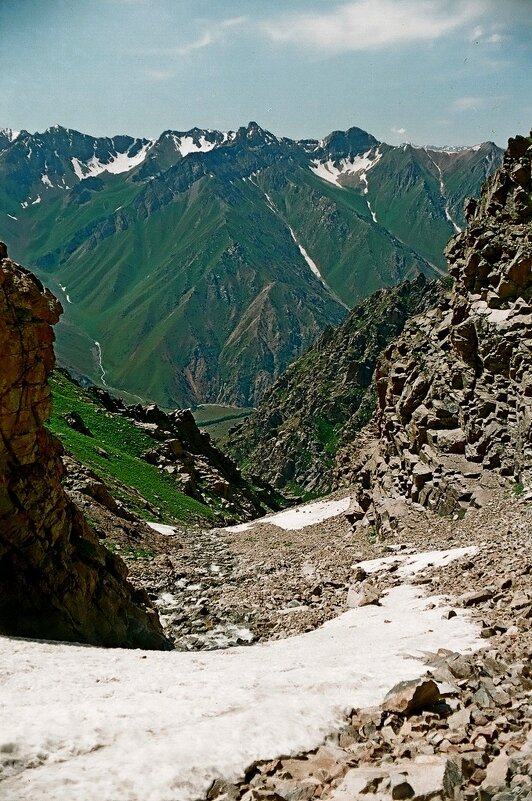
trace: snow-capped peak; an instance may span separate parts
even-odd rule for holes
[[[192,153],[207,152],[215,148],[218,142],[207,139],[205,134],[210,132],[203,132],[198,136],[196,136],[189,134],[180,135],[176,133],[172,134],[174,144],[177,151],[184,157]]]
[[[405,143],[403,144],[408,145],[414,149],[451,154],[455,154],[469,151],[473,151],[477,152],[482,147],[482,143],[469,146],[465,145],[449,146],[419,145],[411,143]]]
[[[10,128],[0,128],[0,135],[2,135],[8,139],[8,141],[13,142],[17,139],[21,132],[18,130],[14,130]]]

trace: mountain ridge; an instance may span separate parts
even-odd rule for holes
[[[352,305],[375,290],[421,274],[434,278],[445,270],[439,251],[460,220],[462,200],[475,190],[500,156],[493,146],[452,156],[393,148],[357,127],[317,140],[280,139],[253,122],[230,133],[210,130],[165,131],[156,141],[125,136],[96,138],[56,126],[37,136],[23,131],[0,150],[0,230],[16,259],[28,265],[64,300],[65,314],[58,328],[58,356],[61,364],[90,381],[172,407],[211,401],[253,406],[276,377],[330,324],[338,324]]]

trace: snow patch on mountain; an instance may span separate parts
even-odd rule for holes
[[[14,142],[20,135],[21,131],[17,130],[14,130],[10,128],[0,128],[0,134],[7,138],[9,142]]]
[[[344,513],[349,507],[351,500],[350,496],[338,500],[320,501],[300,506],[252,521],[235,525],[226,530],[239,533],[247,530],[258,524],[265,523],[275,525],[286,530],[300,530],[306,527],[320,523],[326,520]]]
[[[429,149],[424,148],[425,152],[432,163],[436,168],[438,172],[440,189],[440,193],[444,202],[444,210],[446,218],[452,225],[456,233],[460,233],[462,229],[456,222],[451,215],[450,210],[449,201],[446,195],[446,191],[443,176],[442,169],[431,155]]]
[[[313,273],[322,283],[322,284],[326,285],[322,275],[318,267],[314,261],[310,257],[305,249],[297,239],[293,230],[290,226],[289,228],[292,238],[309,267]]]
[[[152,529],[161,534],[167,536],[174,536],[177,532],[176,528],[170,525],[158,523],[156,522],[146,521],[147,525]]]
[[[67,294],[67,290],[66,286],[59,284],[60,287],[65,296],[66,301],[70,304],[72,303],[71,299],[68,293]]]
[[[435,567],[443,567],[455,560],[467,556],[473,556],[477,554],[479,549],[476,545],[439,551],[430,551],[411,554],[401,554],[358,562],[354,567],[363,568],[367,574],[375,573],[393,566],[397,567],[397,574],[402,578],[411,578],[427,569]]]
[[[220,132],[208,130],[199,135],[188,133],[183,135],[173,132],[170,134],[176,151],[183,157],[192,154],[203,152],[207,152],[233,141],[236,135],[234,131]],[[212,135],[208,138],[206,134]],[[222,136],[221,140],[218,138]]]
[[[204,135],[201,135],[197,141],[193,137],[188,135],[180,137],[174,135],[173,140],[177,151],[184,157],[192,153],[207,152],[215,148],[216,146],[216,142],[212,142],[207,140]]]
[[[95,349],[98,368],[100,372],[100,379],[103,385],[107,387],[108,386],[105,379],[106,372],[103,366],[102,359],[102,352],[101,345],[99,341],[94,340]]]
[[[477,152],[485,145],[490,143],[481,143],[473,145],[440,146],[430,145],[421,145],[410,142],[400,143],[398,147],[404,150],[410,147],[415,150],[429,151],[433,153],[444,154],[452,156],[470,152]]]
[[[77,177],[81,180],[90,177],[94,177],[104,172],[115,174],[125,173],[138,166],[143,162],[146,157],[147,153],[153,145],[155,140],[149,140],[135,155],[131,156],[128,152],[122,153],[116,153],[106,162],[101,162],[95,155],[88,162],[83,162],[74,157],[71,160],[72,166]]]
[[[374,151],[370,150],[361,155],[353,157],[336,160],[329,159],[325,161],[313,161],[310,166],[310,170],[319,177],[339,187],[344,188],[343,184],[338,180],[342,176],[350,176],[359,175],[360,179],[367,182],[367,172],[373,168],[380,160],[382,156],[378,148]]]
[[[41,174],[41,181],[43,185],[49,188],[50,188],[54,187],[48,175],[47,174],[43,174],[42,176]]]

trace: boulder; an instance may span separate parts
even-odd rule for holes
[[[430,708],[440,700],[440,692],[437,684],[432,679],[424,678],[414,680],[401,682],[394,686],[387,694],[383,702],[383,708],[387,711],[401,714],[408,715]]]

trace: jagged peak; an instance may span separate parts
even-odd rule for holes
[[[351,157],[366,153],[381,144],[375,137],[362,129],[357,127],[352,127],[345,131],[338,130],[332,132],[321,141],[316,152],[321,151],[323,157],[332,159],[334,162],[338,159]]]
[[[278,143],[279,141],[277,137],[269,131],[263,128],[255,121],[250,121],[247,126],[241,126],[236,133],[235,138],[256,142],[261,142],[265,144],[269,144]]]
[[[0,128],[0,135],[6,138],[10,142],[14,142],[20,135],[23,131],[19,130],[15,130],[11,128],[6,127],[4,128]]]

